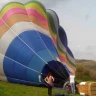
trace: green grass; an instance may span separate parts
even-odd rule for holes
[[[47,93],[47,88],[37,87],[30,86],[18,84],[16,84],[5,82],[0,81],[0,96],[48,96]],[[62,93],[67,94],[63,91],[65,90],[56,89],[53,89],[52,94],[58,93]],[[79,95],[75,95],[76,96],[81,96]],[[74,95],[70,95],[70,96],[74,96]]]

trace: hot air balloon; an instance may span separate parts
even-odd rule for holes
[[[70,72],[76,73],[75,72],[75,60],[73,55],[69,47],[68,46],[68,42],[67,38],[66,33],[59,23],[59,19],[55,11],[49,9],[47,10],[40,2],[36,1],[30,1],[24,4],[23,4],[19,2],[11,2],[7,4],[1,9],[0,14],[0,80],[6,81],[8,82],[24,84],[33,85],[46,85],[44,81],[44,79],[49,72],[51,72],[55,78],[55,83],[57,84],[68,79]]]

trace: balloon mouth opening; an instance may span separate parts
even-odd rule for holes
[[[43,80],[50,72],[52,74],[55,79],[54,84],[55,82],[56,86],[63,86],[63,85],[68,78],[69,76],[69,74],[66,68],[65,67],[61,62],[53,60],[53,61],[48,62],[48,64],[46,64],[43,68],[42,72],[43,74],[42,73]]]

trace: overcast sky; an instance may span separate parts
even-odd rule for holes
[[[53,9],[57,14],[59,16],[60,24],[65,30],[68,38],[68,43],[70,44],[68,44],[73,53],[74,57],[77,59],[85,59],[96,60],[96,0],[39,0],[37,1],[41,1],[47,9]],[[24,3],[28,1],[31,1],[29,0],[0,0],[0,8],[2,8],[6,3],[11,1],[15,1],[19,2]]]

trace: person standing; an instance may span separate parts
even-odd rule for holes
[[[54,83],[54,78],[52,74],[50,73],[49,73],[44,80],[46,82],[48,86],[48,96],[52,96],[52,88],[54,85],[53,81]]]
[[[70,82],[72,93],[75,94],[75,81],[74,78],[75,80],[75,75],[71,73],[70,74]]]

